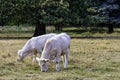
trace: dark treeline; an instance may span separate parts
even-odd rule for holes
[[[104,3],[116,4],[120,5],[120,2],[116,0],[0,0],[0,24],[1,26],[8,25],[18,25],[25,24],[34,25],[36,26],[34,35],[32,36],[37,36],[43,34],[47,33],[46,32],[45,26],[48,25],[54,25],[56,30],[62,30],[62,27],[65,26],[95,26],[101,23],[109,23],[110,21],[109,16],[107,15],[105,15],[109,12],[114,10],[110,10],[108,6],[104,5]],[[119,10],[120,9],[115,8],[115,10]],[[114,6],[116,7],[116,5]],[[118,12],[120,11],[116,11]],[[103,14],[104,12],[105,14]],[[111,2],[112,1],[114,2]]]

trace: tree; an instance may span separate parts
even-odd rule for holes
[[[36,37],[34,36],[38,36],[46,33],[45,27],[45,23],[43,21],[42,15],[43,11],[42,4],[44,1],[45,0],[14,0],[17,2],[15,3],[14,4],[14,8],[15,14],[13,18],[14,18],[13,21],[14,19],[16,23],[17,20],[18,23],[25,24],[35,25],[36,26],[35,31],[33,36]]]
[[[0,5],[1,12],[0,13],[0,21],[1,19],[0,23],[3,24],[7,25],[9,23],[17,24],[17,25],[21,24],[25,24],[34,25],[36,26],[34,35],[32,36],[37,36],[43,34],[47,33],[46,32],[46,27],[44,26],[49,25],[64,25],[66,22],[67,21],[66,18],[68,14],[69,10],[68,11],[68,6],[69,6],[67,2],[62,0],[1,0],[0,3],[3,5]],[[11,7],[7,6],[9,5],[13,7]],[[5,8],[4,6],[5,4]],[[7,14],[4,14],[5,13]]]
[[[7,24],[8,24],[9,21],[11,17],[11,11],[13,7],[13,5],[12,4],[8,4],[9,0],[0,0],[0,25],[3,26]]]
[[[24,24],[35,25],[35,33],[32,35],[35,36],[41,35],[46,33],[46,26],[49,25],[54,25],[58,31],[61,30],[62,30],[62,26],[68,25],[77,26],[85,25],[85,26],[89,24],[96,24],[102,22],[107,22],[111,19],[108,18],[108,15],[106,16],[107,11],[105,10],[108,10],[103,8],[97,7],[105,1],[103,0],[98,0],[100,1],[92,0],[0,0],[0,10],[1,8],[0,15],[0,25],[7,25],[12,23],[13,24],[17,25]],[[111,27],[112,26],[107,27],[110,28],[112,31]]]
[[[95,6],[88,9],[89,11],[90,13],[90,11],[96,14],[91,14],[90,17],[91,22],[90,20],[91,23],[96,25],[97,24],[107,24],[108,29],[108,33],[112,33],[114,31],[113,26],[117,23],[119,22],[120,24],[120,17],[117,16],[120,14],[119,6],[120,4],[118,0],[99,0],[99,4],[98,5],[96,1],[94,1],[96,4],[97,9],[96,7],[95,9]]]
[[[86,21],[87,19],[86,15],[87,17],[87,8],[90,6],[89,1],[90,0],[67,0],[69,4],[69,9],[70,11],[68,21],[70,25],[79,26],[84,24],[88,21]]]
[[[62,30],[62,26],[66,24],[67,24],[67,20],[69,12],[69,7],[68,9],[69,5],[68,2],[64,0],[46,0],[44,3],[43,7],[44,9],[44,15],[43,13],[44,18],[43,16],[44,19],[43,19],[46,24],[49,25],[54,25],[56,29],[56,30],[60,31],[58,30]]]

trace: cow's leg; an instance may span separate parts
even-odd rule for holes
[[[65,55],[62,55],[63,65],[64,67],[65,61]]]
[[[37,57],[37,53],[36,50],[33,54],[33,62],[37,62],[36,57]]]
[[[59,71],[60,71],[60,58],[56,57],[55,62],[56,60],[56,70]]]
[[[64,68],[67,68],[68,66],[68,54],[65,54],[64,57]]]
[[[64,68],[67,68],[68,66],[68,57],[70,53],[70,49],[67,49],[67,50],[64,56]]]
[[[59,71],[60,71],[60,62],[56,62],[56,70]]]

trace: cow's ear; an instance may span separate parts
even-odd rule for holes
[[[40,59],[41,62],[45,62],[45,59],[41,58]]]
[[[48,62],[49,60],[50,59],[45,59],[45,62]]]
[[[38,62],[42,60],[41,59],[37,57],[36,58],[36,59]]]
[[[48,59],[40,59],[40,61],[44,62],[48,62],[50,60]]]

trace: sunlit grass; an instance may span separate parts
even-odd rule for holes
[[[120,80],[120,40],[108,40],[102,39],[104,40],[96,39],[97,40],[89,39],[72,39],[71,42],[71,52],[69,58],[69,64],[68,69],[64,69],[61,61],[61,71],[59,72],[58,73],[55,69],[55,63],[52,63],[52,61],[49,65],[49,69],[48,72],[45,73],[40,71],[40,69],[38,65],[38,63],[33,63],[31,57],[28,57],[24,59],[24,62],[17,62],[17,51],[21,48],[23,47],[27,40],[14,40],[10,39],[12,40],[0,40],[0,80]]]

